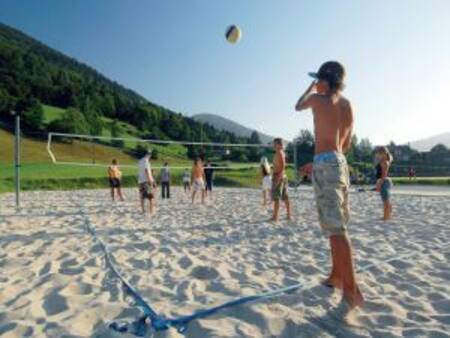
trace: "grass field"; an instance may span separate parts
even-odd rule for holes
[[[415,179],[411,180],[409,178],[405,177],[395,177],[393,178],[392,178],[395,184],[410,185],[438,185],[440,186],[445,185],[449,185],[450,187],[450,177],[419,177]]]
[[[58,142],[63,140],[56,138],[52,144],[52,150],[56,156],[58,161],[93,163],[104,165],[104,166],[53,165],[46,149],[47,144],[45,140],[22,138],[21,147],[21,186],[23,190],[61,190],[91,188],[104,188],[108,186],[106,175],[106,166],[114,158],[118,159],[121,164],[135,165],[138,160],[126,152],[132,149],[138,144],[132,141],[125,142],[123,150],[106,144],[95,144],[88,142],[74,141],[70,143],[66,142]],[[14,171],[13,160],[14,138],[10,132],[0,129],[0,192],[14,191]],[[226,186],[256,187],[260,185],[260,177],[257,169],[248,169],[246,170],[220,170],[216,172],[216,184]],[[167,160],[172,167],[178,166],[191,167],[191,162],[187,157],[187,149],[180,145],[162,145],[150,144],[151,148],[158,150],[158,159],[151,162],[154,167],[160,166]],[[402,177],[392,179],[397,184],[450,185],[450,177],[417,178],[413,181]],[[65,109],[43,105],[46,124],[60,117]],[[124,186],[136,186],[136,168],[122,167]],[[138,130],[133,126],[119,121],[121,137],[140,138]],[[172,176],[175,184],[181,184],[182,170],[172,170]],[[104,118],[105,127],[103,131],[103,136],[109,136],[112,119]],[[289,168],[288,173],[290,181],[294,180],[294,170]],[[237,163],[225,163],[232,166]],[[156,177],[160,173],[156,172]]]
[[[44,123],[48,124],[57,119],[61,117],[65,110],[65,109],[57,107],[46,105],[42,105],[42,106],[44,113]]]
[[[32,139],[23,137],[21,143],[21,189],[26,190],[62,190],[90,188],[104,188],[109,186],[106,176],[106,167],[98,166],[57,165],[53,164],[46,150],[47,144],[45,140]],[[0,192],[14,191],[14,167],[13,162],[14,136],[9,132],[0,128],[0,138],[2,146],[0,150]],[[241,170],[220,170],[216,172],[216,183],[223,186],[236,186],[255,187],[260,185],[260,179],[257,169],[245,169]],[[59,161],[78,162],[88,162],[92,157],[92,145],[75,142],[71,143],[52,143],[52,148]],[[191,167],[191,161],[186,158],[186,149],[179,145],[164,146],[152,144],[151,148],[159,150],[159,159],[151,162],[154,167],[160,166],[167,160],[171,166]],[[121,164],[137,164],[137,159],[129,155],[117,148],[101,144],[95,144],[95,158],[97,164],[109,164],[112,158],[117,158]],[[122,167],[124,186],[135,186],[137,169],[135,168]],[[172,169],[173,184],[181,184],[182,170]],[[293,170],[289,170],[289,176],[293,177]],[[227,163],[232,166],[236,163]],[[155,171],[157,178],[159,173]]]

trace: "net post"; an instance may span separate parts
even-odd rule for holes
[[[48,133],[47,147],[46,148],[49,155],[51,159],[54,164],[56,163],[56,159],[51,149],[52,138],[53,134],[51,131],[50,133]]]
[[[15,111],[11,111],[11,113],[15,118],[15,145],[14,149],[15,153],[14,161],[15,173],[15,205],[17,210],[20,206],[20,113],[19,113]]]

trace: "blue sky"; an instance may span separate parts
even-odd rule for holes
[[[319,67],[322,62],[332,59],[340,60],[348,69],[346,93],[356,107],[356,133],[378,144],[393,140],[399,144],[450,130],[450,109],[447,102],[450,92],[450,0],[381,0],[377,1],[351,0],[340,1],[260,0],[137,0],[133,1],[117,0],[0,0],[0,21],[19,29],[51,46],[92,66],[104,74],[157,103],[188,115],[207,112],[221,115],[273,135],[292,138],[303,128],[312,128],[311,113],[295,113],[293,107],[298,97],[311,80],[305,74]],[[223,36],[226,27],[233,23],[240,25],[244,36],[238,45],[228,45]]]

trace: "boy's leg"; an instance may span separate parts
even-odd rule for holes
[[[196,192],[194,188],[193,190],[192,195],[192,204],[194,204]]]
[[[364,299],[357,284],[354,270],[351,245],[346,235],[335,235],[330,237],[330,241],[333,242],[332,246],[334,246],[334,261],[337,265],[336,267],[338,275],[341,274],[341,278],[343,289],[343,298],[350,306],[352,308],[359,306],[363,303]]]
[[[201,199],[201,203],[204,204],[205,204],[206,189],[204,189],[202,190]]]
[[[111,187],[111,193],[110,191],[112,201],[114,201],[115,200],[114,187]]]
[[[277,222],[279,218],[279,210],[280,204],[279,199],[275,199],[274,202],[273,216],[272,219],[273,221]]]
[[[281,193],[279,183],[278,185],[273,182],[272,185],[271,195],[273,203],[274,203],[273,214],[272,221],[278,222],[279,218],[279,213],[280,201]]]
[[[120,185],[117,189],[118,195],[121,201],[124,201],[124,198],[121,190],[121,186]]]
[[[142,213],[146,214],[145,213],[144,202],[145,201],[143,197],[141,195],[140,200],[141,207]]]
[[[383,220],[387,220],[391,219],[392,215],[392,206],[389,199],[383,202],[384,213]]]
[[[168,181],[167,186],[167,198],[170,199],[170,184]]]
[[[149,210],[151,216],[153,213],[153,198],[152,198],[150,199],[149,200]]]
[[[292,220],[291,210],[290,206],[290,202],[288,197],[286,197],[284,201],[286,209],[287,214],[287,218],[288,220]]]
[[[330,245],[331,253],[332,265],[332,269],[330,275],[327,279],[323,281],[323,284],[329,287],[334,287],[340,289],[344,288],[343,287],[343,282],[342,273],[340,269],[339,271],[339,265],[336,258],[337,258],[338,253],[337,255],[336,241],[332,239],[334,238],[330,236]]]

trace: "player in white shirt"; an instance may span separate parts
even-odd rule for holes
[[[145,214],[145,199],[149,199],[149,211],[152,215],[154,210],[153,203],[154,197],[155,181],[152,174],[150,162],[151,152],[150,150],[138,161],[138,181],[140,196],[141,208],[143,213]]]

